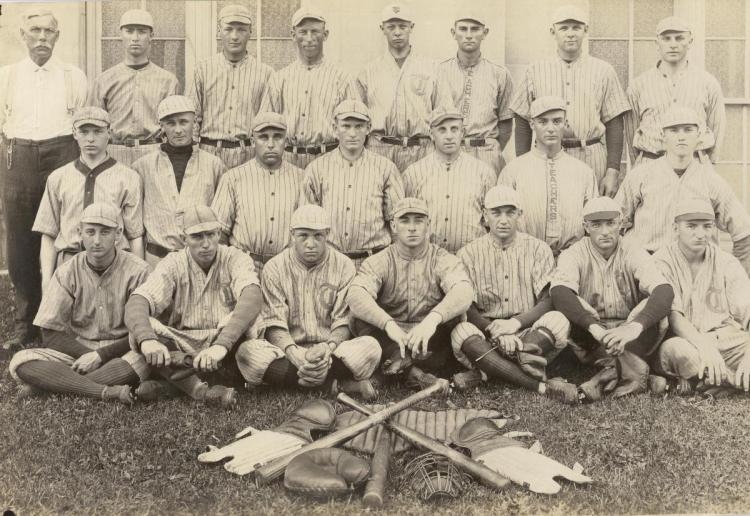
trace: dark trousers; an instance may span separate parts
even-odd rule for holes
[[[71,135],[32,143],[15,143],[13,147],[11,168],[8,167],[7,141],[0,148],[0,170],[2,177],[3,197],[6,225],[6,246],[9,274],[15,289],[15,323],[17,332],[30,330],[41,299],[41,276],[39,259],[41,235],[31,231],[45,187],[47,178],[51,172],[77,158],[79,154],[79,147]]]

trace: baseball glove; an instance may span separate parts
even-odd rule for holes
[[[286,468],[284,483],[285,487],[289,490],[319,497],[329,497],[349,493],[368,479],[370,471],[370,466],[368,462],[344,450],[336,448],[323,448],[303,453],[293,459]]]

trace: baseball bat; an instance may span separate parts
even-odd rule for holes
[[[449,385],[447,380],[442,379],[427,388],[422,390],[379,412],[375,413],[355,424],[332,433],[305,446],[256,470],[255,477],[257,485],[264,485],[281,476],[292,459],[301,454],[311,450],[332,447],[342,443],[378,424],[397,413],[439,392],[448,392]]]
[[[366,485],[363,497],[363,502],[365,506],[373,508],[379,508],[383,506],[387,481],[389,466],[392,450],[392,442],[391,433],[386,427],[381,427],[381,431],[376,444],[372,460],[371,469],[371,476]]]
[[[501,475],[458,451],[407,427],[387,420],[383,423],[392,431],[411,443],[418,447],[444,456],[459,469],[471,475],[493,489],[501,490],[507,487],[511,481]],[[338,401],[366,415],[373,414],[367,408],[361,405],[344,393],[339,393]]]

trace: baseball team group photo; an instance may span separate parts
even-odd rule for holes
[[[0,385],[0,508],[7,514],[489,513],[538,514],[744,513],[750,505],[750,0],[367,0],[106,0],[89,2],[0,4]]]

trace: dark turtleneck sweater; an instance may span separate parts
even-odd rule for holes
[[[192,154],[193,150],[192,144],[180,147],[175,147],[166,142],[161,144],[161,148],[168,156],[172,165],[175,176],[178,193],[181,189],[181,186],[184,176],[187,164]]]

